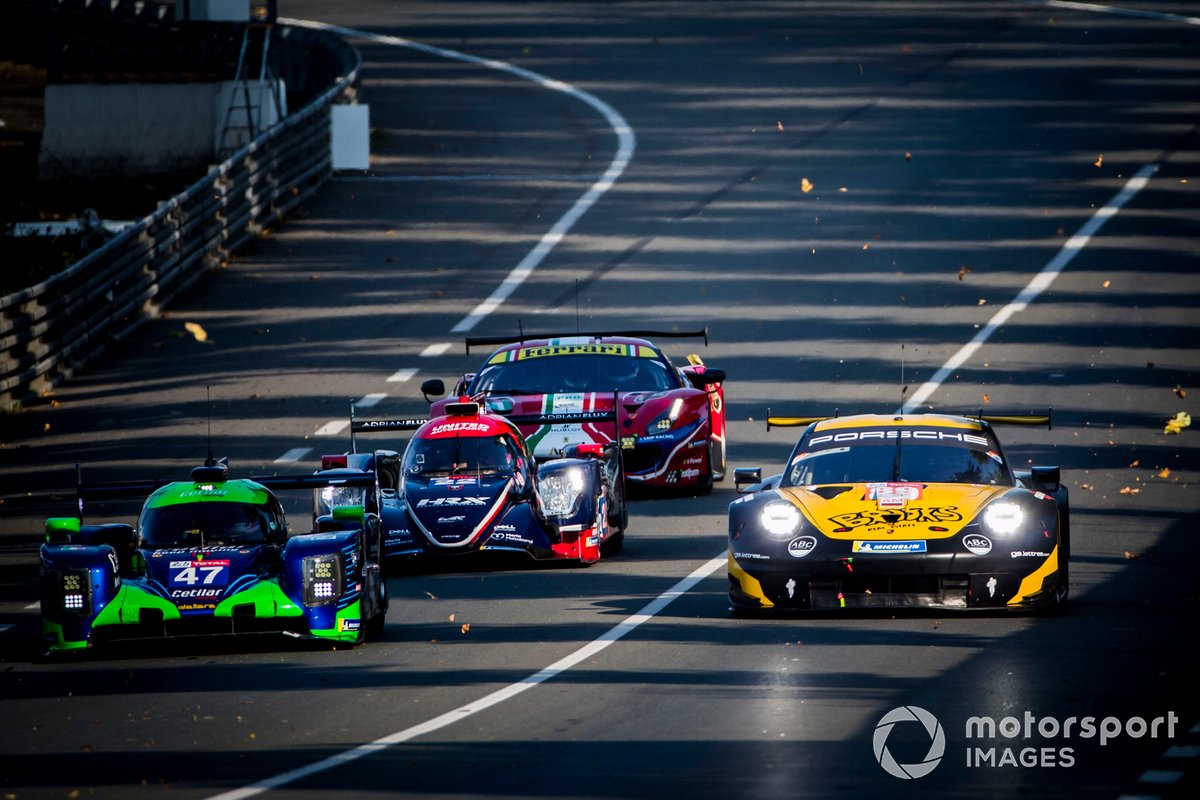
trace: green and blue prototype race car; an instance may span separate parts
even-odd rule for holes
[[[318,488],[331,480],[312,475],[229,480],[226,465],[211,461],[193,470],[189,480],[163,484],[141,483],[78,485],[80,516],[47,519],[45,543],[41,547],[41,605],[44,635],[51,654],[84,649],[108,640],[214,634],[277,633],[338,644],[356,644],[382,629],[389,601],[383,573],[379,518],[358,506],[339,506],[317,521],[311,534],[289,535],[282,505],[273,490]],[[82,519],[83,500],[146,494],[136,527],[126,524],[84,525]],[[356,479],[342,476],[339,485]]]

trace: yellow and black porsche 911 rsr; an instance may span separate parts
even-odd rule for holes
[[[1012,470],[992,429],[992,423],[1049,423],[1049,417],[963,417],[935,414],[861,415],[837,418],[770,418],[769,426],[806,426],[782,473],[763,480],[761,469],[739,469],[734,474],[741,497],[729,505],[729,595],[733,613],[875,607],[1026,610],[1062,604],[1068,593],[1069,524],[1068,495],[1057,467],[1034,467],[1026,472]]]

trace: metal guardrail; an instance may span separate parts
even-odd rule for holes
[[[331,104],[353,99],[362,59],[355,48],[330,34],[290,28],[283,39],[296,49],[323,50],[318,56],[335,69],[332,84],[296,113],[291,114],[232,155],[178,195],[60,273],[35,286],[0,298],[0,402],[6,408],[19,405],[58,385],[110,345],[124,339],[207,272],[314,193],[330,174]],[[297,62],[311,61],[307,53],[296,55]]]

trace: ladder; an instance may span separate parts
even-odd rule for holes
[[[283,107],[278,82],[270,66],[269,51],[273,25],[269,23],[247,23],[244,27],[230,101],[225,111],[223,124],[217,147],[217,158],[222,161],[235,151],[254,139],[270,125],[262,122],[262,104],[265,100],[264,93],[269,93],[274,106],[276,120],[283,118]],[[252,48],[259,53],[257,80],[253,78],[251,72]],[[255,104],[252,92],[257,93],[259,102]]]

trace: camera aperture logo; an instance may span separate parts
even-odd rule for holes
[[[935,716],[925,709],[915,706],[902,706],[894,709],[885,714],[877,724],[873,737],[873,748],[876,759],[882,768],[895,777],[903,779],[913,779],[923,777],[931,772],[938,766],[945,752],[945,735],[941,725]],[[930,746],[922,761],[914,763],[902,764],[897,762],[887,747],[887,740],[893,729],[900,723],[916,723],[922,725],[930,740]]]
[[[1062,719],[1051,716],[1040,717],[1028,710],[1021,716],[1007,716],[997,720],[988,716],[970,716],[963,727],[965,766],[969,768],[1026,768],[1071,767],[1077,764],[1076,740],[1097,740],[1102,749],[1119,739],[1174,738],[1179,717],[1174,711],[1149,719],[1138,716],[1122,719],[1117,717],[1071,716]],[[873,751],[879,765],[892,776],[903,779],[921,778],[931,773],[942,760],[946,750],[946,736],[938,719],[931,712],[916,706],[902,706],[887,712],[879,721],[873,734]],[[909,763],[901,763],[887,746],[894,729],[903,724],[905,729],[898,736],[900,757],[912,758],[924,748],[927,736],[928,749],[924,757]]]

